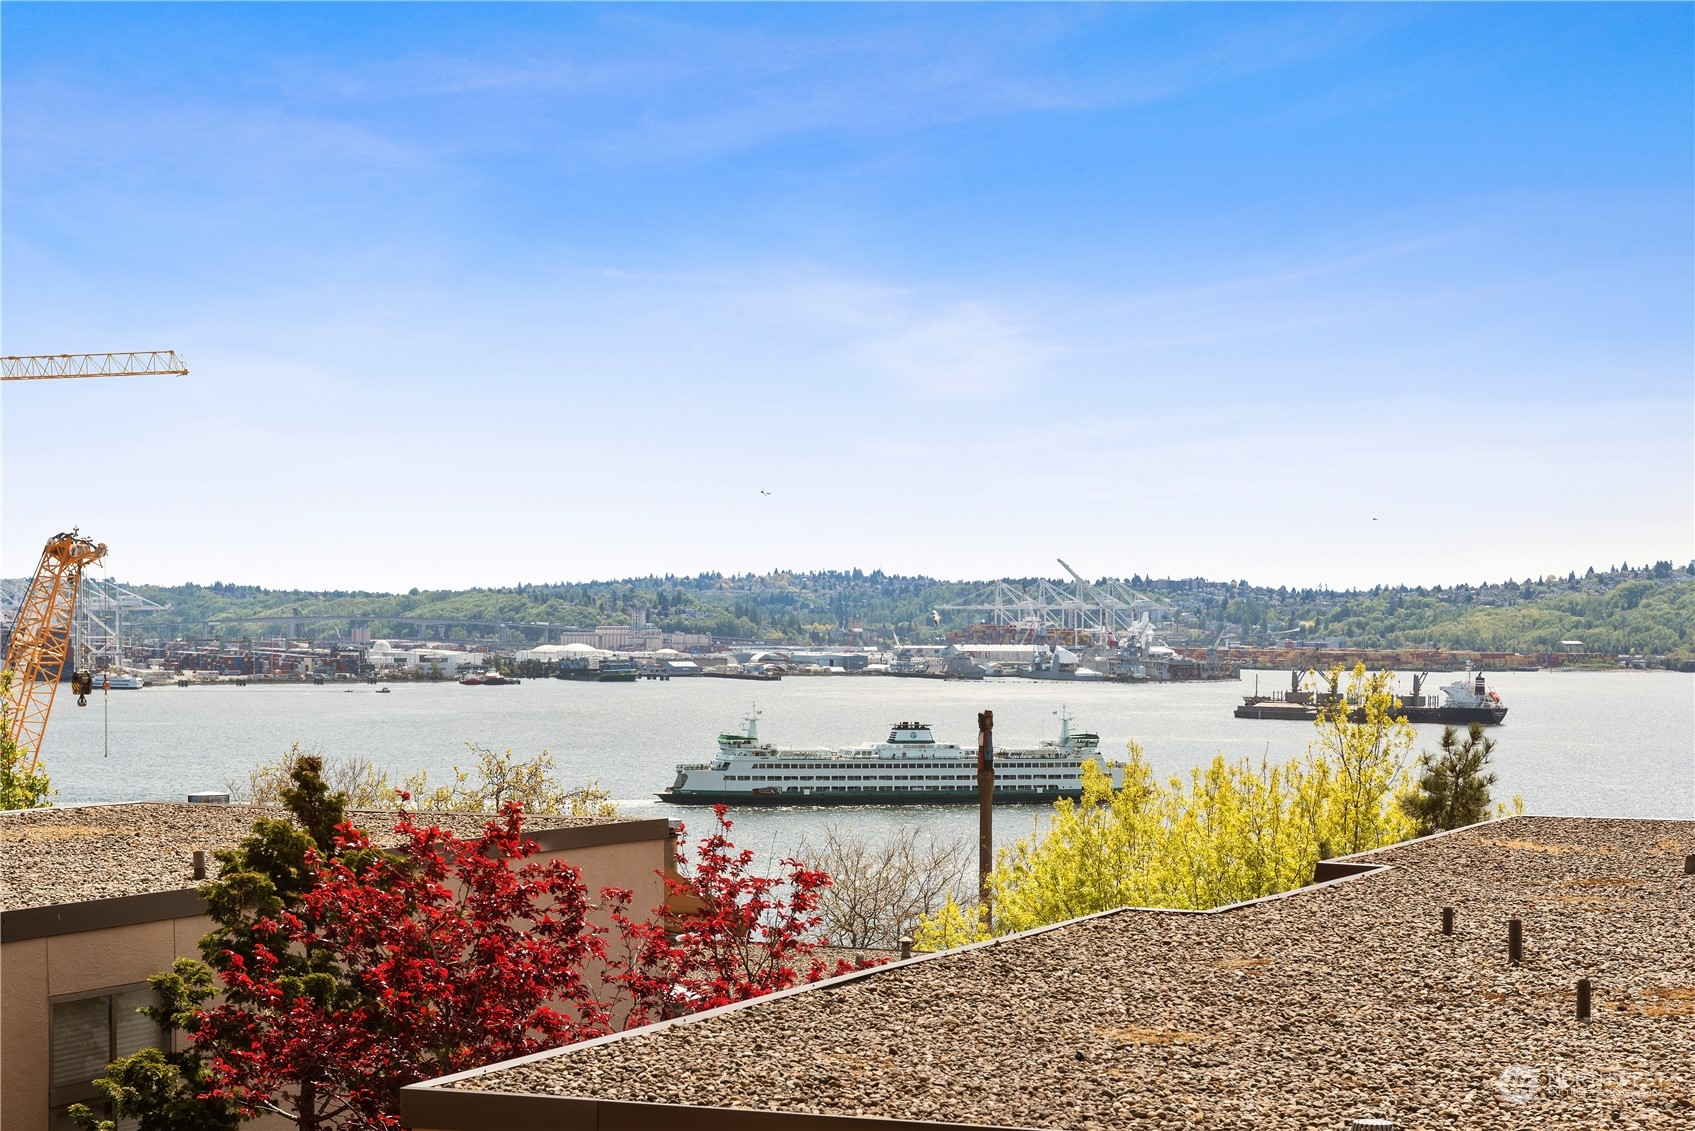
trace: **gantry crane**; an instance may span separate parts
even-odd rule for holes
[[[48,540],[27,592],[16,613],[5,657],[5,669],[10,675],[6,720],[8,735],[16,743],[24,772],[32,772],[39,762],[41,744],[68,653],[78,593],[84,567],[105,557],[107,546],[91,542],[74,529]]]
[[[0,357],[0,380],[9,381],[86,377],[154,375],[186,375],[188,371],[184,362],[175,352],[167,351],[138,351],[95,354],[71,354]]]
[[[23,767],[30,773],[37,767],[48,718],[69,651],[71,631],[84,567],[105,557],[107,546],[82,538],[75,529],[49,539],[24,598],[16,612],[3,666],[10,677],[5,716],[7,736],[16,743]],[[172,350],[0,357],[0,381],[16,381],[110,376],[187,375],[186,363]],[[87,692],[85,680],[77,688],[79,694]]]

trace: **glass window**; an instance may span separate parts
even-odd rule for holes
[[[113,996],[114,1036],[114,1059],[130,1055],[146,1047],[159,1047],[160,1033],[154,1021],[139,1010],[145,1007],[153,1007],[159,1004],[159,993],[149,988],[119,992]]]
[[[52,1010],[52,1084],[54,1088],[83,1086],[102,1074],[111,1059],[111,1000],[107,995],[53,1004]]]
[[[64,1118],[65,1106],[81,1101],[100,1111],[105,1111],[104,1100],[93,1090],[92,1081],[103,1075],[109,1062],[147,1047],[161,1047],[161,1033],[151,1019],[137,1010],[157,1004],[157,993],[145,986],[132,986],[101,994],[51,1003],[50,1059],[50,1119],[56,1128]]]

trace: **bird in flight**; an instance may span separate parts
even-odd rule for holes
[[[767,490],[761,489],[759,493],[763,496],[769,496],[773,493]]]

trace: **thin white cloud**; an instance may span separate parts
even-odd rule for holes
[[[929,314],[918,316],[893,332],[877,336],[865,346],[865,355],[873,366],[888,379],[939,397],[1001,397],[1036,384],[1044,375],[1049,353],[1020,327],[979,303],[956,303]]]

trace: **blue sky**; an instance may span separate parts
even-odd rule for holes
[[[966,577],[1056,573],[1055,555],[1092,574],[1191,575],[1330,586],[1494,580],[1695,553],[1695,89],[1690,5],[698,5],[6,5],[1,9],[0,344],[7,354],[174,347],[190,361],[190,377],[5,386],[2,572],[27,573],[45,536],[73,524],[109,543],[115,579],[403,589],[713,570],[860,568]]]

